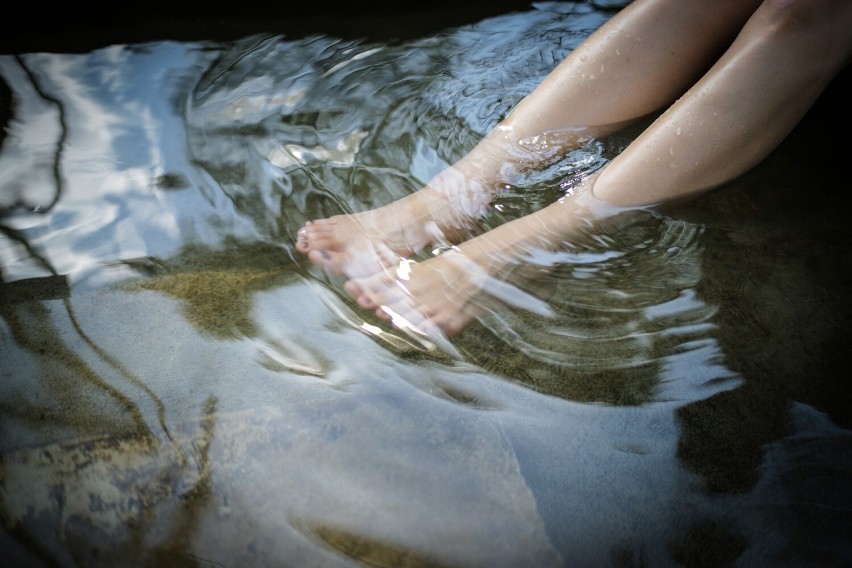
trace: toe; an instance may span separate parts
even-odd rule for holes
[[[325,250],[312,248],[307,251],[308,258],[314,265],[331,274],[339,274],[340,272],[337,266],[338,264],[335,260],[335,255]]]

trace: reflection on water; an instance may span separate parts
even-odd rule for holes
[[[849,234],[838,196],[802,203],[803,188],[843,187],[850,177],[835,166],[842,148],[830,145],[819,127],[849,92],[831,93],[783,147],[755,171],[704,199],[667,211],[626,215],[545,261],[557,268],[527,290],[549,306],[549,317],[515,308],[489,312],[455,340],[456,358],[434,352],[351,304],[338,281],[318,272],[293,250],[294,234],[306,219],[374,208],[409,194],[467,151],[608,14],[588,4],[563,1],[414,40],[382,43],[328,37],[247,36],[239,41],[118,45],[80,54],[33,53],[0,57],[0,429],[0,553],[13,565],[192,564],[314,566],[399,565],[490,566],[842,565],[850,562],[850,426],[845,335],[849,322]],[[636,133],[631,131],[585,145],[540,171],[512,180],[483,223],[490,227],[548,204],[621,151]]]

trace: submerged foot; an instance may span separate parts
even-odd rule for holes
[[[309,222],[299,231],[296,249],[307,256],[313,264],[329,273],[348,277],[343,289],[365,310],[374,310],[378,317],[391,321],[395,327],[427,336],[444,338],[456,335],[484,313],[506,305],[542,314],[550,314],[549,305],[509,282],[528,281],[537,274],[549,274],[553,267],[534,263],[535,252],[563,246],[565,238],[576,234],[583,224],[583,215],[574,198],[562,200],[525,217],[504,224],[482,235],[473,237],[476,222],[484,216],[495,191],[494,177],[481,173],[499,169],[487,164],[483,169],[448,168],[418,192],[376,210],[352,215],[341,215]],[[450,250],[417,264],[408,258],[429,246],[456,245]]]
[[[313,264],[332,274],[356,278],[372,274],[397,262],[399,257],[408,257],[430,246],[454,244],[470,237],[476,223],[485,213],[493,192],[454,168],[449,168],[420,190],[398,201],[372,211],[348,215],[340,215],[308,222],[298,231],[296,250],[306,255]]]
[[[523,310],[545,316],[553,314],[549,304],[529,291],[531,284],[550,274],[554,268],[551,255],[539,253],[561,249],[588,229],[588,211],[572,199],[562,200],[532,214],[501,225],[446,252],[418,263],[398,258],[397,262],[371,274],[350,278],[344,285],[345,290],[361,308],[374,311],[378,317],[391,321],[396,328],[417,330],[432,336],[451,337],[460,333],[475,319],[506,307]]]
[[[377,316],[390,322],[399,329],[417,332],[434,340],[438,337],[452,337],[464,330],[471,322],[484,314],[506,305],[547,316],[552,312],[545,302],[516,286],[522,273],[525,280],[531,271],[513,264],[507,258],[499,259],[494,263],[473,260],[457,247],[449,251],[419,263],[401,259],[397,265],[368,276],[349,279],[343,287],[361,308],[375,311]]]

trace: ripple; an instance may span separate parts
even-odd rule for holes
[[[652,398],[667,356],[685,349],[694,340],[707,337],[715,327],[711,321],[717,310],[702,301],[695,291],[702,274],[701,226],[678,220],[641,213],[635,214],[590,237],[585,244],[553,253],[549,260],[559,267],[535,287],[539,295],[545,294],[552,313],[547,318],[519,310],[495,312],[482,319],[478,331],[462,338],[463,351],[474,354],[474,362],[533,387],[574,399],[616,402],[640,402]]]

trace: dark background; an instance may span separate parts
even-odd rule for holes
[[[51,7],[41,2],[14,0],[15,5],[6,4],[0,23],[0,53],[56,52],[81,53],[109,45],[162,40],[192,41],[199,40],[227,41],[255,33],[271,33],[297,37],[318,33],[344,38],[362,38],[385,40],[414,38],[457,26],[473,23],[488,17],[515,11],[524,11],[533,8],[530,0],[433,0],[424,3],[401,0],[372,0],[365,2],[331,2],[327,0],[286,0],[261,2],[257,0],[204,1],[193,3],[161,0],[127,3],[88,0],[84,2],[55,3]]]

